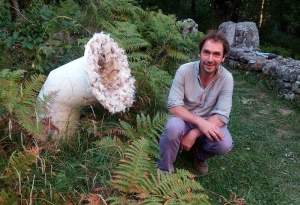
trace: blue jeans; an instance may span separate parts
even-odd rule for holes
[[[195,128],[195,126],[186,122],[179,118],[175,117],[171,117],[166,124],[165,129],[161,136],[159,144],[160,148],[159,155],[160,153],[161,158],[158,162],[158,168],[164,171],[169,171],[174,172],[174,168],[173,163],[175,162],[177,154],[179,150],[180,146],[180,142],[183,136],[191,130]],[[204,135],[199,136],[196,140],[192,148],[195,152],[198,158],[198,159],[205,160],[216,155],[220,155],[228,153],[232,149],[233,145],[233,141],[231,136],[228,130],[226,125],[220,128],[224,135],[224,140],[220,141],[211,141]]]

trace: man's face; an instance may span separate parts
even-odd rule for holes
[[[207,74],[214,74],[218,68],[221,63],[225,60],[225,57],[223,53],[223,45],[221,42],[215,41],[208,39],[204,44],[200,53],[199,52],[200,62],[200,69],[206,73]]]

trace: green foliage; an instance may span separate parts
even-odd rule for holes
[[[18,151],[13,152],[9,159],[8,164],[5,170],[5,174],[0,176],[0,180],[3,181],[7,188],[6,190],[2,189],[0,193],[0,200],[1,204],[16,204],[17,200],[23,202],[23,200],[29,199],[30,195],[30,191],[31,181],[32,177],[30,173],[32,166],[37,160],[37,156],[38,152],[34,149],[29,150],[25,150],[24,152],[16,152]]]
[[[176,204],[209,204],[207,197],[201,185],[194,180],[192,174],[187,171],[179,170],[174,174],[156,172],[156,162],[154,156],[158,157],[158,145],[157,140],[163,129],[167,116],[166,114],[159,113],[151,120],[150,115],[137,115],[137,126],[134,128],[126,122],[119,122],[124,131],[124,135],[130,138],[130,145],[125,151],[125,158],[121,160],[119,165],[114,173],[114,177],[111,181],[112,186],[123,193],[119,196],[114,196],[107,199],[113,204],[161,204],[165,203]]]
[[[19,70],[11,72],[7,69],[5,69],[0,72],[0,87],[1,91],[0,98],[0,104],[2,108],[1,113],[9,113],[8,125],[9,123],[9,132],[15,132],[12,128],[12,124],[17,124],[29,134],[34,136],[39,137],[43,136],[42,131],[42,126],[37,124],[37,108],[35,107],[36,103],[36,96],[40,89],[45,78],[45,76],[41,75],[32,75],[29,80],[25,80],[24,75],[27,73],[23,70]]]
[[[71,0],[67,0],[63,1],[60,1],[60,4],[57,10],[57,15],[61,16],[61,15],[65,16],[72,17],[76,18],[79,17],[80,13],[80,8],[78,4],[75,1]]]
[[[200,184],[194,180],[194,175],[185,170],[179,170],[174,174],[164,173],[158,172],[157,175],[150,174],[150,176],[144,180],[141,186],[144,191],[140,196],[146,199],[143,204],[155,204],[159,203],[174,204],[209,204],[207,195],[205,194],[204,190]]]
[[[133,142],[125,151],[125,159],[123,159],[115,172],[115,176],[113,177],[117,179],[112,181],[114,187],[124,192],[129,193],[137,193],[141,191],[139,186],[140,182],[145,176],[144,176],[147,172],[155,170],[156,165],[154,161],[151,161],[151,159],[148,155],[150,148],[149,140],[145,139],[138,139]]]
[[[175,59],[182,62],[190,60],[183,52],[187,52],[191,49],[187,46],[192,44],[190,39],[185,39],[180,33],[180,24],[176,24],[175,16],[170,15],[168,16],[163,14],[160,10],[159,12],[150,12],[145,22],[147,26],[146,30],[144,31],[148,38],[150,43],[156,46],[149,50],[154,60],[155,65],[161,68],[165,67],[165,62],[169,59]]]
[[[141,115],[137,115],[137,124],[138,136],[143,137],[144,137],[151,140],[152,141],[157,141],[160,137],[161,131],[163,131],[167,116],[163,113],[158,113],[154,116],[152,122],[149,115],[145,116],[142,112]]]
[[[158,113],[154,116],[152,120],[150,116],[142,113],[141,114],[136,116],[136,120],[137,124],[135,129],[131,124],[130,124],[124,121],[119,122],[122,130],[123,130],[125,136],[129,137],[130,140],[147,139],[149,139],[149,147],[147,152],[148,152],[153,156],[157,158],[158,158],[158,142],[162,131],[166,122],[167,115],[164,113]]]
[[[268,36],[263,37],[263,41],[262,48],[269,50],[274,53],[278,54],[284,57],[289,57],[294,58],[298,55],[300,54],[300,49],[298,45],[300,43],[300,39],[296,39],[293,37],[285,33],[279,31],[273,30],[268,32]],[[266,32],[265,30],[264,33]]]
[[[10,184],[14,184],[14,182],[16,182],[20,180],[20,178],[25,178],[26,176],[30,171],[31,170],[30,165],[31,165],[36,162],[36,153],[33,153],[32,150],[30,151],[26,151],[25,153],[19,152],[17,153],[15,152],[14,151],[10,157],[6,171],[6,175],[0,177],[0,179],[8,181],[5,183]]]
[[[76,39],[82,35],[82,27],[78,20],[80,19],[81,15],[78,5],[72,0],[66,1],[62,2],[62,6],[57,9],[51,5],[46,5],[39,1],[33,1],[29,8],[24,9],[21,18],[14,22],[7,23],[7,21],[3,22],[0,25],[2,29],[0,32],[0,46],[2,55],[0,57],[1,61],[0,65],[11,68],[27,70],[31,73],[43,72],[47,73],[49,70],[62,64],[76,58],[83,53],[83,48],[69,45],[76,43]]]
[[[275,46],[268,43],[265,44],[260,46],[260,48],[263,52],[267,52],[274,53],[281,56],[285,57],[285,58],[293,56],[292,55],[292,49],[287,49],[279,46]]]

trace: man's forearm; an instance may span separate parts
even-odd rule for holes
[[[225,123],[221,121],[219,117],[217,115],[213,115],[206,120],[215,124],[220,127],[224,126],[225,124]]]
[[[169,113],[181,119],[186,122],[193,124],[197,126],[199,122],[205,120],[205,119],[199,116],[197,116],[191,113],[185,108],[182,106],[177,106],[169,109]],[[221,121],[217,115],[213,115],[206,120],[220,127],[224,126],[225,124],[225,123]]]
[[[190,112],[185,108],[182,106],[177,106],[169,109],[169,113],[183,120],[184,121],[194,125],[198,126],[201,121],[205,120],[205,119],[199,116],[195,115]]]
[[[220,127],[224,126],[226,124],[220,120],[216,115],[212,115],[211,117],[206,120],[215,124]],[[190,130],[194,133],[192,134],[199,136],[203,134],[197,126],[196,128],[195,128],[192,130]]]

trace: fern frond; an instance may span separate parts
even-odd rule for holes
[[[29,77],[31,78],[30,79],[24,82],[24,89],[22,89],[21,93],[21,97],[24,97],[23,102],[24,104],[28,103],[32,104],[33,99],[35,99],[37,94],[40,90],[42,85],[45,80],[45,76],[43,75],[33,75]]]
[[[109,31],[113,37],[127,53],[130,53],[138,50],[143,47],[148,47],[150,46],[149,42],[145,41],[140,34],[137,29],[137,26],[130,22],[125,22],[115,21],[114,24],[113,30]]]
[[[156,141],[157,143],[157,140],[160,136],[160,134],[162,131],[167,118],[167,114],[165,113],[157,113],[151,121],[151,119],[150,115],[146,115],[143,113],[139,114],[136,117],[137,126],[135,130],[131,125],[124,121],[121,121],[120,124],[121,129],[125,132],[124,134],[132,140],[143,138],[149,139],[152,141]]]
[[[132,69],[132,74],[136,77],[137,81],[140,81],[137,76],[139,71],[135,71],[140,69],[146,67],[147,63],[148,64],[146,60],[145,61],[143,60],[140,61],[133,61],[129,62],[130,69],[131,67]]]
[[[161,99],[165,101],[163,102],[166,102],[166,98],[169,91],[168,88],[171,86],[172,82],[172,78],[168,72],[158,68],[159,67],[154,66],[150,66],[152,67],[149,67],[146,74],[146,78],[150,80],[148,80],[148,85],[150,86],[152,91],[156,90],[156,92],[160,91],[160,93],[165,94],[165,98]]]
[[[24,70],[18,70],[12,71],[8,69],[3,69],[0,73],[0,79],[2,79],[14,81],[20,81],[26,71]]]
[[[24,76],[25,71],[23,70],[17,70],[12,72],[7,69],[5,69],[0,72],[0,88],[1,92],[0,97],[0,104],[7,109],[8,112],[11,113],[15,110],[15,106],[16,102],[20,100],[20,91],[22,87],[21,83],[22,79],[23,74]]]
[[[26,130],[28,134],[32,135],[36,137],[44,137],[43,127],[39,121],[38,122],[37,116],[36,97],[38,92],[42,86],[42,84],[45,80],[45,76],[41,75],[37,76],[33,74],[30,79],[24,83],[24,87],[21,92],[20,90],[21,95],[18,102],[16,102],[15,107],[16,108],[14,112],[15,112],[18,119],[18,124],[20,124],[22,128]]]
[[[150,177],[146,178],[141,184],[142,189],[145,191],[140,197],[150,199],[154,196],[158,199],[164,200],[164,203],[177,204],[209,204],[207,197],[201,185],[193,179],[194,176],[186,170],[179,170],[174,174],[170,174],[166,173],[166,174],[160,172],[156,175],[151,174]],[[142,204],[148,204],[149,200],[147,200]]]
[[[8,163],[4,170],[1,174],[0,178],[1,182],[6,189],[2,189],[0,193],[0,204],[17,204],[17,202],[23,201],[22,198],[25,198],[30,195],[30,189],[32,182],[32,175],[33,177],[32,169],[34,168],[42,148],[35,147],[30,149],[26,149],[23,151],[14,151],[11,155],[9,159]]]
[[[139,138],[138,137],[138,135],[135,129],[128,123],[124,121],[121,121],[120,123],[121,129],[124,131],[124,135],[130,138],[131,140]]]
[[[188,61],[189,59],[189,57],[185,54],[177,50],[175,50],[171,48],[166,48],[167,55],[177,60],[182,61]]]
[[[150,61],[151,61],[151,56],[148,55],[143,53],[137,52],[133,52],[129,54],[128,53],[127,57],[130,62],[138,62],[143,60]],[[140,67],[142,67],[141,65]],[[145,67],[144,65],[143,67]]]
[[[104,155],[104,156],[113,158],[114,159],[124,159],[125,156],[124,151],[126,148],[125,144],[118,138],[116,137],[113,138],[109,137],[105,137],[98,141],[92,143],[97,147],[95,149],[99,150],[97,152],[98,156],[100,150],[100,155]],[[94,152],[95,150],[93,149],[91,150],[87,150],[86,154],[90,154]]]
[[[124,192],[129,193],[140,193],[139,181],[147,175],[152,171],[155,170],[156,165],[149,156],[148,150],[150,149],[149,141],[144,139],[140,139],[135,141],[134,141],[130,148],[126,149],[125,158],[117,168],[114,178],[111,182],[113,186]]]
[[[136,205],[140,203],[138,203],[133,201],[133,200],[126,198],[126,196],[119,196],[115,197],[111,197],[108,199],[106,200],[108,201],[112,201],[112,202],[108,204],[112,205],[133,205],[137,204]]]
[[[154,117],[152,121],[149,115],[146,116],[144,113],[139,114],[141,115],[137,115],[137,125],[138,135],[141,137],[146,137],[146,138],[157,142],[157,138],[158,140],[160,137],[161,132],[163,131],[164,125],[166,123],[167,115],[166,113],[157,113]]]
[[[136,1],[132,0],[102,0],[101,2],[101,6],[103,6],[109,13],[114,14],[113,17],[114,20],[128,21],[130,19],[134,18],[138,18],[138,16],[146,14],[145,13],[145,11],[136,5]]]
[[[101,16],[108,16],[106,15],[106,11],[107,10],[103,9],[104,11],[105,12],[101,14],[103,15],[100,15],[101,11],[100,13],[99,8],[92,0],[90,3],[90,4],[92,8],[93,16],[94,19],[96,23],[100,23],[103,19]]]
[[[149,197],[145,199],[145,200],[140,203],[142,205],[157,205],[164,204],[164,200],[165,201],[162,197],[156,196],[149,196]]]
[[[36,162],[38,153],[36,149],[32,149],[30,150],[25,150],[24,152],[16,151],[12,153],[8,162],[8,165],[6,169],[6,174],[1,176],[0,175],[0,179],[4,180],[7,184],[12,184],[16,181],[22,180],[20,179],[27,176],[25,175],[29,173],[31,169],[31,165]],[[17,172],[18,174],[15,173]]]
[[[102,7],[104,11],[105,10],[106,10],[108,15],[109,13],[111,18],[112,16],[112,15],[114,12],[115,7],[114,9],[115,5],[116,7],[116,2],[114,1],[104,0],[100,2],[101,9]]]
[[[0,72],[0,86],[1,92],[0,99],[0,103],[13,118],[16,119],[16,123],[21,126],[21,128],[27,132],[27,133],[36,137],[44,135],[42,127],[39,123],[37,119],[36,113],[36,97],[38,92],[42,86],[42,84],[45,80],[45,76],[41,75],[34,75],[30,76],[30,79],[23,82],[24,70],[18,70],[13,72],[5,70]]]
[[[133,141],[125,151],[125,157],[120,163],[115,172],[113,179],[110,183],[115,188],[122,192],[122,196],[118,197],[113,197],[108,199],[113,204],[117,204],[117,200],[121,200],[130,204],[208,204],[207,196],[203,190],[202,186],[193,179],[194,175],[185,170],[178,170],[175,174],[158,172],[155,175],[156,164],[152,156],[158,157],[158,138],[162,131],[167,118],[167,113],[158,113],[152,118],[148,115],[142,113],[136,117],[137,125],[136,130],[126,122],[121,122],[120,125],[126,135]]]

